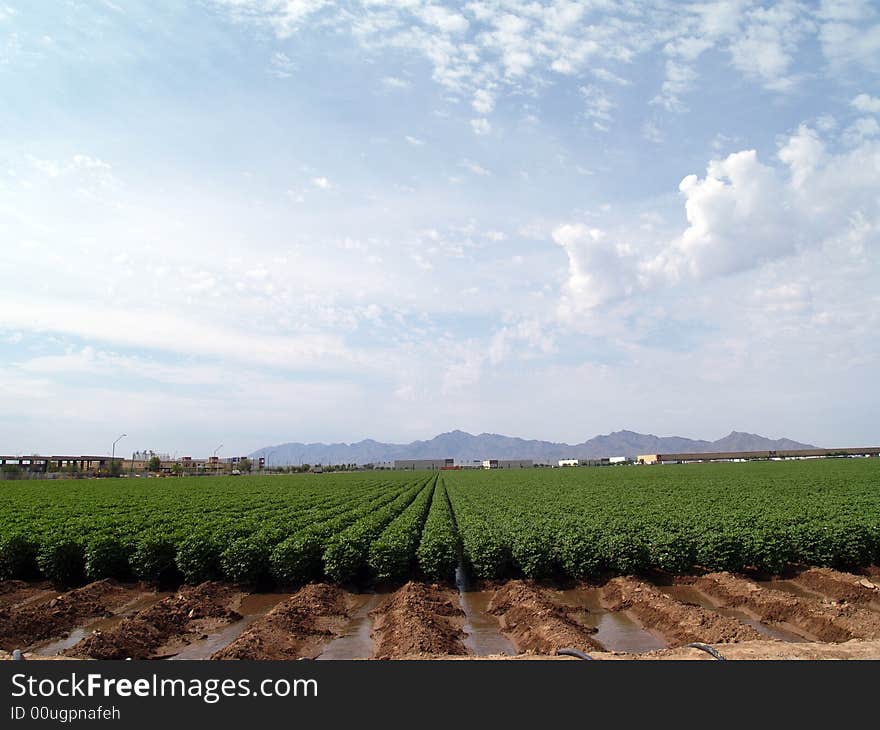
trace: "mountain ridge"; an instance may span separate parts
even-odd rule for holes
[[[786,438],[774,439],[746,432],[734,431],[714,441],[648,434],[625,430],[599,435],[578,444],[526,439],[485,432],[477,435],[456,429],[425,440],[418,440],[405,444],[386,443],[368,439],[350,443],[340,442],[328,444],[291,442],[262,448],[250,453],[251,458],[265,457],[268,466],[306,463],[311,464],[377,463],[403,459],[426,459],[453,458],[460,461],[519,458],[550,462],[566,458],[586,459],[615,456],[633,456],[649,453],[666,453],[795,449],[816,447]]]

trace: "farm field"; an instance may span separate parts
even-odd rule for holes
[[[880,527],[880,460],[836,460],[582,469],[338,474],[221,478],[7,482],[0,485],[0,650],[23,649],[37,656],[228,658],[391,658],[417,656],[548,656],[565,647],[605,656],[709,656],[685,645],[702,641],[745,656],[880,655]]]

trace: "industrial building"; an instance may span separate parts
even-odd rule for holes
[[[112,460],[110,456],[66,455],[43,456],[39,455],[0,456],[0,469],[5,466],[16,466],[24,473],[51,473],[72,470],[87,474],[95,473],[109,469]],[[116,457],[115,461],[121,464],[124,460],[120,457]]]
[[[394,460],[394,469],[401,470],[436,470],[454,468],[454,459],[448,458],[446,459],[421,459],[399,460]]]
[[[558,460],[558,467],[571,467],[578,466],[581,462],[577,459],[562,459]]]
[[[482,468],[487,469],[512,469],[533,468],[533,461],[529,459],[506,460],[502,459],[491,459],[482,461]]]
[[[636,461],[640,464],[675,463],[726,462],[764,460],[803,459],[845,457],[880,457],[880,447],[857,447],[853,448],[777,450],[761,451],[693,453],[663,454],[654,454],[638,455]]]

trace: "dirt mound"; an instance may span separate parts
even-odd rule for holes
[[[249,659],[272,660],[296,659],[305,656],[312,658],[320,652],[320,648],[328,638],[334,636],[350,613],[345,592],[336,586],[325,584],[311,584],[304,587],[251,626],[236,640],[213,655],[211,659]]]
[[[811,568],[801,573],[794,581],[807,588],[837,601],[864,604],[874,602],[880,602],[880,582],[873,581],[865,577],[838,571],[828,568]]]
[[[591,635],[595,630],[584,626],[570,616],[572,609],[564,606],[545,591],[527,581],[516,580],[509,582],[495,592],[488,606],[488,612],[499,617],[502,631],[514,644],[518,651],[553,655],[558,648],[575,648],[585,651],[604,649]]]
[[[662,633],[671,646],[680,646],[692,642],[725,643],[755,640],[763,638],[756,629],[733,618],[723,616],[702,607],[678,601],[644,582],[631,578],[615,578],[606,583],[602,590],[603,602],[613,611],[625,610],[633,615],[646,627]]]
[[[397,658],[403,656],[432,655],[463,655],[468,653],[463,641],[465,635],[460,627],[464,614],[457,602],[457,595],[454,591],[435,585],[410,582],[388,597],[380,607],[371,612],[375,620],[373,634],[376,646],[375,657],[381,659]]]
[[[53,590],[51,584],[47,582],[33,583],[17,580],[0,581],[0,608],[6,608],[17,607],[29,602],[40,599],[59,596],[59,591]]]
[[[24,648],[38,642],[64,635],[72,629],[91,619],[112,615],[112,611],[125,604],[131,597],[131,591],[113,580],[102,580],[62,594],[46,602],[32,605],[27,604],[0,608],[0,649]]]
[[[802,598],[773,589],[764,588],[746,579],[726,573],[712,573],[699,578],[693,585],[727,607],[741,608],[751,613],[763,622],[787,624],[794,627],[807,638],[820,641],[841,642],[856,638],[880,638],[880,615],[848,604],[840,605],[825,601]]]
[[[106,631],[96,632],[65,652],[67,656],[88,657],[99,659],[142,659],[164,654],[160,649],[174,642],[186,644],[189,636],[217,626],[238,620],[242,617],[231,608],[240,596],[234,588],[216,583],[207,582],[195,587],[185,587],[178,593],[123,620],[116,626]]]

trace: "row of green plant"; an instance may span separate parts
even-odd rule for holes
[[[510,576],[584,578],[658,570],[681,573],[703,570],[739,570],[753,568],[777,574],[794,563],[849,568],[880,562],[880,460],[839,460],[643,467],[609,470],[589,469],[450,473],[446,477],[463,544],[463,555],[468,571],[477,578],[499,578]]]

